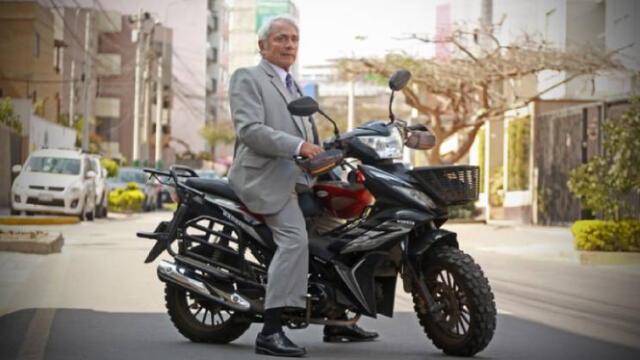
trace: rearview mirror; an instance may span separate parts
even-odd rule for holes
[[[13,173],[17,173],[21,172],[22,168],[22,166],[18,164],[16,165],[15,165],[11,168]]]
[[[411,78],[411,74],[408,70],[402,69],[397,71],[391,76],[391,77],[389,81],[389,86],[392,90],[397,91],[398,91],[404,88],[410,79]]]
[[[96,177],[96,175],[95,171],[91,170],[86,173],[86,178],[88,179],[92,179]]]
[[[427,150],[431,149],[435,146],[436,140],[435,136],[431,132],[427,131],[415,130],[411,131],[405,142],[405,145],[410,148],[420,150]]]
[[[319,106],[317,102],[313,98],[306,96],[304,96],[293,101],[289,103],[287,107],[290,113],[297,116],[309,116],[315,114],[319,110]]]

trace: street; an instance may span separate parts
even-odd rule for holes
[[[191,344],[175,330],[164,310],[163,284],[156,278],[155,265],[142,263],[152,243],[135,237],[135,231],[152,231],[158,221],[170,218],[170,211],[129,215],[113,214],[109,218],[74,225],[48,226],[45,230],[62,232],[66,240],[61,254],[35,255],[0,252],[0,351],[6,359],[121,359],[125,358],[156,359],[188,358],[193,359],[233,359],[264,358],[253,353],[253,342],[260,325],[254,325],[234,343],[227,345]],[[582,266],[577,259],[568,229],[502,225],[454,224],[445,227],[458,233],[461,248],[473,256],[484,270],[494,291],[499,312],[497,329],[492,341],[486,350],[478,354],[477,358],[512,359],[637,359],[640,354],[640,270],[638,265]],[[309,358],[325,359],[341,357],[359,359],[419,359],[444,357],[423,334],[413,313],[411,299],[398,288],[394,318],[362,319],[361,326],[381,332],[380,340],[370,343],[328,344],[322,343],[322,326],[312,326],[305,330],[288,332],[294,341],[308,348]]]

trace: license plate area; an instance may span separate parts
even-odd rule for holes
[[[42,202],[52,202],[53,200],[53,195],[48,193],[40,193],[38,196],[38,200]]]

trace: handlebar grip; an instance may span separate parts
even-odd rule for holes
[[[310,159],[299,156],[295,156],[294,159],[297,165],[305,172],[312,176],[316,176],[329,171],[334,167],[340,164],[344,157],[342,150],[336,149],[332,149],[323,152]]]

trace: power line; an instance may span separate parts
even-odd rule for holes
[[[75,82],[82,81],[82,79],[81,78],[73,79],[51,80],[35,80],[23,78],[0,77],[0,80],[16,82],[37,83],[60,83]]]

